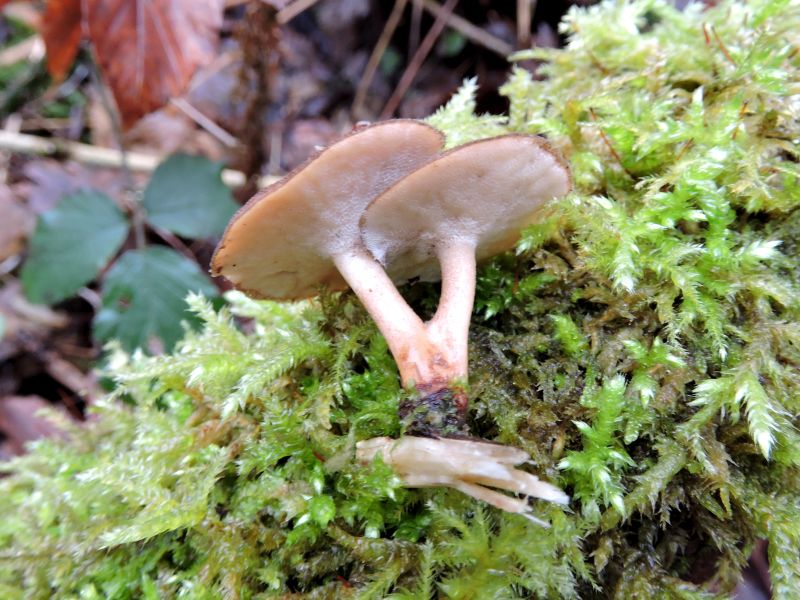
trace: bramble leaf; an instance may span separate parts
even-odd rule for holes
[[[187,310],[185,298],[189,292],[199,292],[209,296],[216,296],[216,289],[200,270],[197,264],[164,247],[152,247],[142,250],[133,250],[124,254],[109,271],[102,287],[103,307],[94,321],[94,335],[105,342],[115,338],[127,349],[153,349],[152,343],[158,339],[165,349],[170,349],[183,333],[181,321],[196,321]]]
[[[202,157],[177,154],[170,157],[157,168],[144,194],[143,204],[151,223],[184,237],[193,238],[208,238],[221,234],[229,220],[237,208],[229,190],[221,180],[221,165]]]
[[[129,225],[128,220],[111,198],[97,191],[84,191],[66,197],[53,209],[42,214],[30,242],[30,254],[23,268],[21,277],[24,290],[28,298],[35,303],[52,304],[72,296],[84,285],[91,281],[119,249],[127,236]]]

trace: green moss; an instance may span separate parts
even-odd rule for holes
[[[546,133],[572,164],[576,191],[526,231],[516,250],[481,268],[470,343],[472,432],[530,452],[536,473],[562,484],[574,496],[570,510],[537,503],[537,515],[553,523],[549,530],[482,505],[449,489],[407,490],[385,464],[357,467],[352,459],[355,441],[402,431],[397,409],[402,396],[394,364],[373,324],[351,294],[323,295],[318,301],[284,306],[230,295],[231,307],[217,314],[200,298],[190,302],[207,327],[186,337],[169,358],[112,353],[108,374],[118,383],[114,395],[95,406],[96,420],[75,430],[70,442],[48,441],[4,468],[11,474],[0,483],[0,594],[5,598],[235,598],[505,598],[526,597],[705,598],[732,589],[756,539],[768,538],[775,598],[800,596],[800,435],[800,313],[798,141],[800,137],[800,5],[795,1],[723,2],[704,13],[697,5],[682,13],[657,0],[637,0],[571,11],[562,28],[570,39],[567,49],[522,53],[543,60],[544,81],[516,68],[503,89],[510,102],[508,118],[474,116],[473,82],[431,120],[447,132],[450,145],[507,131]],[[433,285],[405,289],[412,304],[428,312],[437,298]],[[230,313],[250,320],[252,334],[237,330]]]

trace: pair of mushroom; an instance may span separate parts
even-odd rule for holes
[[[406,419],[406,434],[398,440],[379,438],[358,442],[357,459],[367,463],[379,455],[398,472],[407,487],[449,486],[503,509],[531,517],[528,502],[491,489],[498,489],[564,503],[568,497],[557,488],[515,467],[530,458],[523,451],[483,441],[442,437],[466,433],[468,356],[468,333],[476,283],[476,262],[511,248],[544,202],[567,193],[571,186],[568,167],[539,136],[507,135],[474,142],[442,153],[443,134],[416,120],[393,120],[361,128],[333,144],[280,181],[253,197],[232,219],[212,260],[212,273],[225,276],[237,288],[257,298],[296,299],[315,295],[321,284],[336,290],[351,288],[374,319],[398,365],[403,386],[415,392],[414,400],[401,403],[401,413]],[[440,302],[434,316],[426,323],[409,307],[394,285],[415,278],[433,281],[442,278]]]

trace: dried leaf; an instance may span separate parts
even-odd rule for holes
[[[170,154],[181,152],[204,156],[213,160],[222,161],[227,155],[223,145],[184,114],[179,112],[173,105],[168,105],[147,115],[125,133],[124,140],[128,148],[133,151],[165,157]]]
[[[66,327],[69,321],[65,313],[52,311],[48,306],[31,304],[24,296],[19,282],[15,279],[9,279],[0,289],[0,314],[5,324],[3,335],[0,339],[0,361],[6,360],[33,345],[40,344],[44,345],[52,329],[60,329]]]
[[[140,118],[167,103],[170,98],[183,94],[195,69],[213,60],[219,28],[222,22],[222,0],[86,0],[86,17],[89,36],[96,51],[98,61],[115,97],[125,127],[130,127]]]
[[[25,239],[33,228],[34,220],[29,211],[21,204],[15,201],[7,186],[0,186],[0,214],[2,218],[0,222],[0,262],[18,253],[22,250]]]
[[[82,397],[89,402],[100,396],[100,390],[92,373],[85,373],[71,362],[67,360],[55,352],[50,351],[46,351],[41,354],[44,363],[45,371],[55,380],[78,396]]]
[[[37,414],[41,410],[55,408],[40,396],[7,396],[0,399],[0,429],[8,438],[12,451],[16,454],[23,454],[25,443],[44,437],[54,437],[63,434],[53,422]]]
[[[45,44],[47,55],[47,68],[52,77],[56,79],[61,79],[67,75],[77,53],[82,34],[81,23],[81,0],[48,0],[42,19],[40,32]]]
[[[88,189],[101,190],[120,204],[125,192],[125,178],[119,169],[90,168],[72,161],[59,161],[48,159],[35,159],[26,163],[22,171],[28,180],[15,184],[13,190],[16,196],[26,198],[30,210],[35,214],[40,214],[54,208],[63,197]],[[143,186],[147,180],[147,175],[133,173],[134,186]]]

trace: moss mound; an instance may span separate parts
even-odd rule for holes
[[[548,530],[450,491],[403,489],[385,464],[360,469],[351,460],[356,440],[401,433],[396,409],[402,395],[393,362],[374,326],[351,294],[328,295],[308,304],[282,305],[231,295],[229,308],[217,313],[200,297],[190,302],[206,325],[201,333],[189,332],[171,357],[112,354],[109,370],[117,390],[94,409],[98,416],[65,442],[47,441],[3,469],[11,474],[0,482],[0,595],[4,598],[524,598],[535,597],[700,598],[732,589],[756,538],[768,538],[775,597],[800,597],[800,435],[800,268],[800,151],[800,3],[794,0],[722,2],[707,11],[692,5],[683,13],[658,0],[636,0],[571,11],[563,26],[571,41],[565,50],[528,52],[516,58],[542,60],[542,82],[515,68],[502,92],[510,99],[509,117],[475,116],[472,82],[430,121],[446,131],[450,145],[507,131],[544,133],[565,153],[573,167],[577,191],[526,232],[516,252],[482,267],[471,338],[472,432],[531,452],[535,472],[561,485],[573,495],[571,510],[537,504],[537,515],[553,524]],[[421,313],[431,313],[437,289],[416,284],[404,291]],[[233,315],[249,319],[249,334],[236,327]]]

